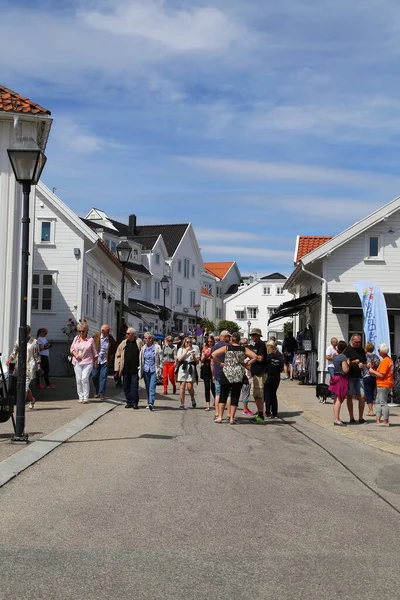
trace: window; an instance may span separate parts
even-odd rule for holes
[[[279,295],[283,295],[284,291],[282,286],[276,286],[276,294]]]
[[[216,296],[217,298],[221,298],[222,296],[222,288],[220,286],[216,286]]]
[[[190,293],[190,307],[192,307],[193,308],[196,303],[196,295],[195,291],[191,290]]]
[[[207,282],[203,282],[203,286],[206,291],[210,293],[212,293],[212,284]]]
[[[379,260],[383,260],[384,256],[383,255],[383,235],[376,235],[374,236],[366,236],[366,260],[374,261]]]
[[[91,318],[96,318],[97,314],[97,287],[95,282],[91,279],[87,278],[86,282],[85,297],[85,313],[86,317]]]
[[[112,253],[116,255],[117,251],[116,253],[116,243],[115,241],[111,241],[110,244],[110,249]]]
[[[255,307],[248,307],[248,315],[249,319],[256,319],[257,317],[257,308]]]
[[[138,260],[138,250],[137,248],[133,248],[133,258],[134,260]]]
[[[41,242],[50,242],[51,240],[51,222],[47,221],[42,221],[41,226]]]
[[[217,319],[221,319],[222,317],[222,309],[220,308],[216,308],[216,317]]]
[[[34,273],[32,277],[32,310],[51,311],[52,307],[53,278],[53,274],[42,274]]]
[[[169,297],[170,295],[170,285],[168,284],[165,291],[166,296]]]
[[[271,317],[274,312],[275,311],[277,307],[267,307],[267,313],[268,317]]]
[[[205,317],[207,316],[207,304],[208,304],[207,300],[205,300],[203,301],[202,312],[202,316]]]
[[[192,266],[192,277],[195,277],[196,269],[194,263]]]
[[[159,265],[160,263],[160,254],[156,253],[155,256],[155,264]]]
[[[181,273],[182,271],[182,261],[180,260],[178,260],[178,272]]]
[[[270,295],[271,293],[271,288],[268,286],[264,286],[263,289],[263,295]]]
[[[236,317],[237,320],[241,320],[245,319],[245,314],[244,310],[242,311],[235,311]]]
[[[189,259],[184,259],[184,278],[189,279],[190,266],[190,262]]]
[[[361,312],[354,314],[349,314],[349,326],[348,339],[351,339],[352,335],[357,334],[361,336],[362,340],[362,346],[365,342],[365,337],[363,329],[363,316]]]
[[[160,299],[160,281],[155,280],[154,283],[154,297],[156,300]]]
[[[176,290],[176,304],[178,305],[182,305],[182,289],[181,287],[177,287]]]

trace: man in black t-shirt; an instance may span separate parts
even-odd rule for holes
[[[366,364],[366,354],[362,344],[361,336],[357,334],[354,334],[351,339],[349,344],[344,352],[345,356],[349,359],[349,387],[347,397],[347,403],[350,419],[350,424],[355,424],[353,405],[353,396],[358,397],[359,405],[359,424],[365,423],[363,416],[365,404],[364,384],[363,379],[362,372]]]
[[[139,375],[140,351],[143,345],[143,341],[136,337],[136,331],[132,328],[128,328],[126,334],[126,339],[121,342],[116,351],[114,367],[115,373],[121,377],[123,376],[123,387],[126,400],[126,408],[132,408],[137,409],[139,401]]]
[[[266,378],[265,372],[267,351],[265,343],[261,340],[262,334],[261,330],[258,328],[253,328],[250,333],[251,341],[249,344],[249,348],[257,354],[262,356],[263,360],[260,362],[255,362],[250,366],[252,376],[251,387],[251,393],[253,396],[257,406],[257,414],[249,420],[254,423],[264,423],[264,386]]]

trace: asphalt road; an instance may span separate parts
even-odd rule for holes
[[[119,407],[0,489],[0,562],[1,566],[0,598],[68,600],[73,599],[236,599],[391,599],[399,597],[400,572],[400,459],[345,438],[305,421],[299,414],[287,412],[283,422],[270,422],[264,426],[243,423],[236,426],[213,424],[212,414],[200,409],[177,411],[178,402],[161,401],[165,409],[132,411]]]

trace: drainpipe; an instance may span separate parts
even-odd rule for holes
[[[321,281],[321,320],[318,341],[318,358],[320,383],[324,382],[325,364],[326,329],[327,327],[327,297],[328,285],[327,280],[307,270],[301,262],[302,271],[311,276]]]

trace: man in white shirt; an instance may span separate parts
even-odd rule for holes
[[[337,338],[333,337],[330,344],[326,350],[326,358],[328,362],[327,365],[328,371],[330,375],[332,378],[334,374],[334,370],[333,357],[338,354],[337,353],[337,346],[338,342]]]

